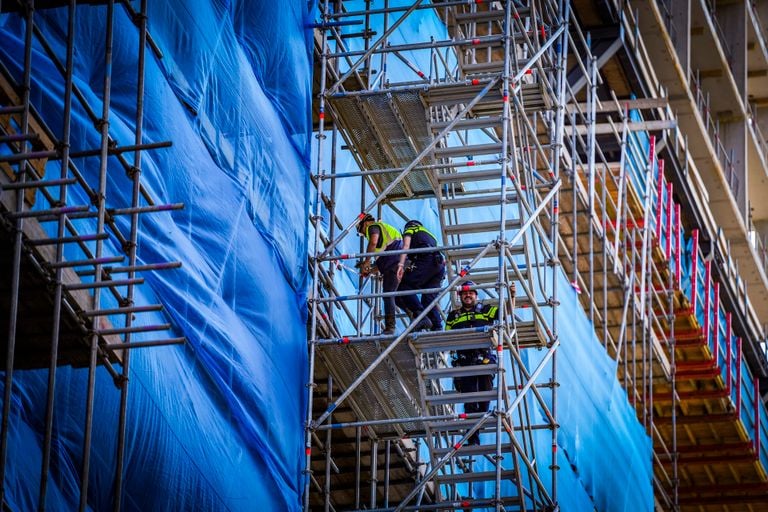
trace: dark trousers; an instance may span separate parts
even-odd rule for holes
[[[493,387],[494,375],[481,375],[477,376],[456,377],[454,380],[454,386],[456,390],[462,393],[466,393],[482,391],[490,391]],[[464,408],[465,413],[487,412],[489,408],[490,401],[465,403]]]
[[[400,256],[398,255],[387,255],[385,251],[384,255],[377,257],[375,264],[382,277],[383,283],[383,292],[393,292],[398,289],[397,272],[397,266]],[[383,300],[384,312],[385,316],[395,315],[395,297],[385,297]],[[398,250],[402,249],[402,240],[397,240],[387,246],[386,250]]]
[[[445,275],[445,266],[441,258],[430,259],[415,261],[411,270],[404,273],[403,278],[399,286],[399,291],[433,288],[438,288]],[[416,315],[420,314],[436,297],[438,293],[425,293],[418,299],[416,294],[398,296],[396,302],[399,307]],[[431,308],[427,316],[433,324],[433,330],[442,330],[442,320],[438,307]]]

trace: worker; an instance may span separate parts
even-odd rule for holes
[[[435,251],[400,255],[397,271],[397,275],[400,282],[399,291],[439,288],[446,272],[444,259],[440,251]],[[403,249],[436,248],[437,244],[436,237],[431,233],[417,220],[409,220],[405,225],[402,235],[403,241]],[[420,301],[416,294],[397,296],[396,304],[414,318],[421,314],[426,308],[437,296],[437,292],[421,293]],[[437,331],[442,329],[442,318],[439,306],[434,306],[414,330],[431,329]]]
[[[399,231],[394,227],[381,221],[376,221],[372,214],[364,214],[357,226],[357,230],[360,235],[365,237],[368,241],[365,253],[383,253],[375,258],[375,266],[382,278],[384,293],[397,291],[399,281],[397,270],[398,270],[399,255],[388,255],[385,251],[393,251],[402,249],[402,239]],[[395,311],[395,297],[386,297],[383,299],[385,320],[383,334],[394,335],[396,322]],[[360,272],[362,277],[366,277],[372,273],[371,258],[367,256],[360,261]]]
[[[459,289],[460,307],[451,311],[446,320],[446,330],[479,327],[491,325],[498,319],[498,307],[489,305],[484,305],[478,302],[478,292],[472,288],[477,285],[472,281],[466,281]],[[453,357],[452,366],[470,366],[496,364],[497,360],[496,355],[490,347],[479,349],[466,349],[456,351]],[[454,378],[454,387],[459,392],[464,393],[488,391],[493,388],[494,375],[473,375]],[[490,401],[464,403],[464,413],[475,413],[488,411]],[[479,436],[477,432],[467,440],[467,444],[480,444]]]

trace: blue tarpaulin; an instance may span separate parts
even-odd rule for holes
[[[149,2],[149,31],[163,57],[147,51],[144,143],[172,140],[172,148],[142,153],[142,182],[159,204],[185,202],[184,210],[142,216],[138,264],[182,260],[182,269],[145,275],[147,282],[138,288],[136,303],[164,303],[166,313],[136,316],[138,325],[171,322],[175,328],[167,336],[186,336],[186,346],[134,350],[131,362],[123,510],[246,510],[257,505],[267,511],[300,509],[303,459],[302,425],[306,407],[306,228],[311,119],[311,33],[306,27],[311,5],[304,1],[284,2],[277,10],[272,2],[197,0]],[[16,371],[10,427],[6,497],[13,511],[36,509],[44,426],[47,371]],[[77,509],[85,416],[87,369],[60,368],[57,373],[52,470],[47,498],[49,511]],[[125,10],[117,6],[115,19],[109,132],[122,145],[133,144],[136,97],[138,30]],[[88,504],[94,511],[111,509],[117,430],[119,394],[105,369],[98,368]],[[96,112],[102,111],[106,6],[77,8],[74,81]],[[63,78],[37,42],[33,53],[32,102],[54,134],[61,137]],[[0,17],[0,58],[19,82],[23,60],[24,23],[16,14]],[[67,9],[37,11],[34,20],[63,62],[67,22]],[[131,188],[120,165],[111,157],[106,195],[109,207],[130,206]],[[99,147],[98,133],[75,100],[72,133],[72,151]],[[74,160],[92,187],[98,182],[98,157]],[[72,189],[72,204],[89,204]],[[50,163],[48,173],[55,176],[59,171]],[[108,242],[105,253],[118,252]]]

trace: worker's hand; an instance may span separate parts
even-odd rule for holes
[[[398,264],[397,273],[397,277],[398,281],[402,281],[402,279],[404,275],[404,268],[403,264]]]
[[[361,264],[360,269],[360,275],[363,277],[368,277],[371,273],[371,266],[369,262],[365,261]]]

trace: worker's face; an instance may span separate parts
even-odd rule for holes
[[[464,307],[473,307],[477,302],[477,292],[473,290],[462,290],[460,293],[460,298],[461,302]]]
[[[360,229],[358,233],[360,237],[365,237],[367,232],[368,226],[374,222],[372,221],[366,221],[368,222],[363,222]]]

